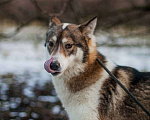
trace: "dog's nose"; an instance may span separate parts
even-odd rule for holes
[[[53,70],[58,70],[60,67],[60,63],[58,61],[54,61],[50,64],[50,68]]]

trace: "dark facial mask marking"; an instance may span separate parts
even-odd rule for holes
[[[61,26],[53,28],[47,32],[46,43],[46,45],[51,38],[52,37],[55,35],[55,36],[59,36],[57,38],[56,44],[55,42],[55,47],[52,49],[47,49],[50,51],[54,53],[52,54],[56,54],[59,48],[59,46],[60,46],[62,50],[62,45],[64,49],[63,50],[63,51],[65,55],[65,56],[69,56],[73,54],[74,56],[77,52],[77,47],[81,48],[82,49],[84,53],[83,54],[83,61],[81,62],[85,63],[87,60],[89,52],[88,45],[88,44],[84,36],[83,37],[81,33],[82,32],[78,31],[78,27],[73,30],[70,30],[68,26],[64,29],[62,29],[62,24]],[[71,40],[73,41],[73,49],[68,50],[64,48],[66,47],[63,46],[62,40],[63,34],[66,31],[69,33],[64,36],[68,37],[72,39]],[[77,33],[79,32],[79,34]],[[75,33],[77,34],[74,34]]]

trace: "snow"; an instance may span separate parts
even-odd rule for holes
[[[61,109],[62,108],[58,105],[57,105],[53,107],[52,112],[55,114],[59,114]]]
[[[103,54],[111,59],[117,64],[120,65],[133,67],[140,71],[150,71],[150,61],[149,63],[150,57],[150,48],[146,47],[120,47],[122,48],[118,47],[99,47],[98,50]]]
[[[15,101],[15,102],[19,104],[20,102],[21,104],[21,98],[17,97]]]
[[[21,117],[26,117],[28,115],[24,112],[20,112],[19,115]]]
[[[15,109],[13,108],[17,108],[17,103],[11,103],[10,106],[10,108]]]
[[[11,73],[17,76],[17,78],[16,78],[19,83],[23,82],[27,82],[27,87],[23,90],[25,95],[30,97],[34,97],[34,93],[32,92],[33,88],[37,82],[40,86],[44,85],[47,82],[51,80],[51,78],[50,74],[45,71],[44,68],[44,63],[48,58],[49,60],[48,54],[45,47],[44,46],[44,41],[38,42],[37,43],[30,41],[15,41],[11,40],[9,41],[1,41],[0,44],[0,68],[1,66],[0,72],[0,76],[3,75]],[[149,63],[150,57],[150,48],[144,46],[134,47],[115,47],[101,46],[96,49],[108,57],[117,64],[126,66],[130,66],[135,68],[141,71],[150,71],[150,61]],[[0,85],[2,89],[0,91],[3,95],[8,88],[7,82],[6,84],[4,78],[2,82],[0,78]],[[56,101],[52,98],[46,97],[40,98],[41,97],[37,98],[41,101],[47,101],[51,102]],[[106,37],[102,36],[103,38],[101,42],[99,37],[98,39],[98,43],[102,42],[106,41]],[[4,95],[2,99],[7,99]],[[123,43],[118,43],[121,44],[125,44]]]
[[[34,112],[33,112],[32,111],[31,116],[36,119],[40,116],[36,113]]]
[[[38,42],[37,43],[30,41],[15,41],[12,40],[8,41],[1,41],[0,44],[0,89],[1,99],[3,100],[7,100],[6,92],[9,88],[9,83],[5,82],[7,81],[11,81],[11,78],[3,78],[3,81],[1,78],[2,75],[11,74],[16,75],[15,79],[19,83],[26,82],[27,84],[25,88],[23,88],[23,93],[28,97],[23,99],[23,103],[26,104],[30,103],[30,106],[35,107],[37,103],[33,102],[30,102],[28,98],[29,97],[34,97],[33,87],[38,83],[42,87],[46,82],[50,82],[51,78],[50,74],[45,71],[44,68],[44,63],[48,58],[49,60],[48,54],[45,47],[44,46],[44,41]],[[109,58],[117,64],[126,66],[130,66],[135,68],[141,71],[150,71],[150,48],[144,46],[134,47],[115,47],[101,46],[96,49]],[[1,107],[3,103],[5,105],[4,106],[0,108],[2,112],[3,111],[7,110],[10,108],[16,108],[21,101],[21,98],[17,97],[11,97],[9,102],[4,103],[0,102]],[[38,102],[49,102],[53,103],[59,100],[58,99],[58,98],[54,96],[44,96],[42,95],[37,97]],[[99,37],[97,42],[100,44],[106,43],[108,40],[108,36],[103,36]],[[10,115],[12,116],[16,116],[25,117],[28,115],[24,112],[11,112]],[[54,106],[52,110],[53,114],[58,114],[60,111],[60,106]],[[31,116],[35,119],[39,117],[37,113],[32,112]],[[119,44],[124,44],[123,40],[119,40]],[[55,91],[53,89],[52,94],[52,95],[56,95]],[[127,44],[130,44],[129,40]],[[133,44],[133,40],[131,43]],[[110,43],[112,42],[111,40]],[[65,113],[60,113],[63,114]]]
[[[29,97],[34,97],[34,94],[31,87],[27,87],[23,90],[24,94],[25,95]]]
[[[51,79],[49,74],[44,70],[44,62],[49,58],[46,58],[46,52],[44,45],[43,47],[43,43],[40,43],[36,46],[33,42],[29,41],[30,42],[20,41],[1,41],[0,44],[0,67],[1,67],[0,71],[0,75],[11,73],[21,77],[22,75],[26,74],[26,73],[30,75],[30,78],[23,80],[27,82],[29,86],[34,86],[37,81],[38,80],[39,84],[43,84],[49,80]],[[39,80],[39,77],[40,78],[42,79]]]
[[[41,77],[44,78],[40,81],[44,82],[44,80],[46,80],[50,78],[50,74],[47,73],[44,69],[44,63],[48,58],[48,56],[45,49],[47,49],[43,46],[44,40],[43,42],[39,42],[36,46],[34,42],[28,41],[2,41],[0,43],[0,67],[3,69],[0,69],[0,75],[10,73],[21,75],[27,72],[31,74],[34,82],[35,82],[37,78]],[[112,58],[116,63],[124,65],[130,65],[135,67],[140,70],[144,69],[143,68],[143,66],[148,68],[148,71],[150,67],[149,65],[147,66],[150,56],[150,48],[146,47],[112,47],[102,46],[97,49],[105,55]],[[29,83],[32,87],[33,83],[29,81]],[[34,76],[35,74],[33,73],[37,73],[39,76]],[[135,62],[130,62],[133,61]]]
[[[25,71],[34,72],[41,72],[43,70],[44,73],[43,64],[45,57],[44,47],[40,44],[36,47],[35,47],[33,43],[27,42],[21,42],[17,41],[5,42],[4,41],[0,43],[0,62],[0,66],[4,69],[0,69],[0,73],[16,73],[16,72],[20,74],[21,73]]]
[[[58,101],[58,98],[57,97],[49,96],[38,96],[38,101],[49,102],[53,103],[54,102]]]
[[[7,96],[5,95],[1,95],[1,99],[3,100],[7,100]]]

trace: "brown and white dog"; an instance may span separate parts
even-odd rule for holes
[[[139,107],[122,89],[105,71],[99,64],[96,60],[96,58],[100,59],[103,63],[122,83],[149,111],[150,109],[150,73],[143,72],[139,72],[132,68],[123,66],[119,66],[115,64],[100,53],[96,50],[96,43],[93,34],[96,25],[97,19],[96,17],[80,25],[71,24],[66,23],[62,23],[55,17],[53,17],[50,22],[50,27],[47,33],[46,44],[51,59],[47,60],[45,64],[45,68],[48,72],[52,74],[52,81],[55,87],[57,94],[61,101],[71,120],[150,120],[150,119]]]

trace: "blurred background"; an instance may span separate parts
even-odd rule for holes
[[[0,120],[67,120],[67,114],[61,106],[60,102],[56,95],[55,91],[51,82],[51,76],[44,70],[43,66],[44,62],[48,59],[48,55],[44,46],[45,36],[46,32],[48,29],[49,17],[55,15],[63,22],[80,24],[96,16],[98,17],[98,21],[95,33],[98,49],[103,54],[111,59],[116,63],[120,65],[127,65],[135,68],[141,71],[150,71],[150,6],[150,0],[0,0]]]

